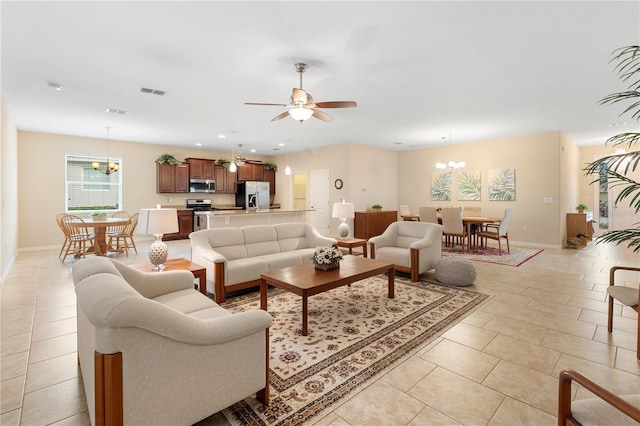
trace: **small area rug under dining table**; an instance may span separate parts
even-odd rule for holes
[[[501,256],[497,247],[488,247],[484,249],[475,249],[470,252],[463,251],[459,245],[454,247],[443,247],[443,255],[448,256],[458,256],[466,258],[473,261],[492,263],[517,267],[521,265],[543,251],[539,249],[525,248],[519,248],[511,247],[509,254],[504,247]]]
[[[278,425],[301,424],[319,416],[346,397],[381,375],[407,356],[435,338],[480,306],[489,296],[475,291],[426,282],[411,283],[407,278],[395,276],[395,299],[387,299],[387,277],[381,275],[338,288],[309,298],[309,336],[301,336],[301,298],[279,289],[269,289],[268,310],[274,319],[270,331],[270,404],[266,408],[252,396],[224,410],[224,415],[234,425]],[[233,312],[259,308],[260,304],[258,292],[229,299],[223,306]]]

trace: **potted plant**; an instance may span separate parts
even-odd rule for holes
[[[343,258],[343,252],[336,247],[318,247],[315,251],[313,256],[311,259],[314,264],[316,269],[325,270],[330,270],[339,268],[339,263]]]
[[[216,162],[216,164],[223,167],[228,168],[231,162],[229,160],[223,159],[218,159]]]
[[[272,163],[266,162],[263,166],[264,170],[273,170],[277,172],[278,167],[277,166],[277,165]]]
[[[576,211],[577,209],[578,213],[585,213],[583,212],[589,208],[584,204],[579,204],[576,207]]]
[[[169,163],[167,164],[173,165],[180,164],[180,160],[179,162],[173,155],[164,153],[156,159],[156,162],[160,164]]]
[[[382,209],[382,205],[378,204],[374,204],[371,206],[371,210],[374,211],[381,211]]]
[[[630,151],[623,153],[606,156],[588,164],[584,170],[586,176],[594,175],[595,179],[590,183],[620,188],[619,194],[614,201],[616,205],[628,198],[629,205],[636,213],[640,212],[640,183],[627,175],[626,171],[637,171],[640,155],[640,150],[631,150],[640,143],[640,131],[616,134],[607,140],[606,144],[615,147],[626,145]],[[633,45],[617,49],[614,53],[613,60],[619,62],[615,68],[621,80],[630,83],[627,91],[615,93],[609,95],[600,100],[600,105],[614,104],[621,102],[628,102],[629,104],[621,115],[629,113],[636,120],[640,120],[640,45]],[[596,239],[596,244],[612,242],[618,244],[628,242],[627,246],[636,253],[640,252],[640,225],[632,228],[607,231]]]
[[[91,213],[91,216],[94,221],[105,220],[107,219],[107,212],[103,211],[95,211]]]

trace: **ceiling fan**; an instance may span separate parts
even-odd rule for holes
[[[263,103],[245,103],[245,105],[254,105],[279,106],[289,108],[288,110],[274,117],[271,121],[277,121],[289,115],[293,118],[301,123],[312,116],[323,121],[328,122],[334,120],[331,116],[319,110],[319,108],[349,108],[358,106],[355,101],[343,101],[315,102],[312,96],[302,88],[302,74],[308,69],[308,65],[304,63],[295,63],[295,69],[300,75],[300,88],[293,88],[292,93],[290,97],[289,104]]]

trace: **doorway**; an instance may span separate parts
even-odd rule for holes
[[[297,173],[293,175],[293,210],[302,210],[307,209],[307,173]]]
[[[310,172],[309,187],[309,192],[310,208],[314,210],[311,214],[311,225],[319,231],[323,236],[330,236],[330,193],[329,170],[313,170]]]

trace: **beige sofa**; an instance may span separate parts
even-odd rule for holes
[[[192,253],[192,261],[207,268],[207,288],[214,289],[216,303],[225,302],[226,293],[252,287],[259,286],[261,274],[274,269],[309,263],[316,248],[320,246],[332,246],[337,243],[335,239],[322,236],[316,229],[305,223],[285,223],[272,225],[256,225],[237,228],[221,228],[196,231],[190,234]]]
[[[422,222],[404,221],[399,221],[390,224],[383,234],[369,239],[371,257],[389,262],[394,263],[396,270],[409,273],[411,281],[415,282],[419,281],[419,275],[433,269],[441,258],[443,227],[438,224]]]
[[[159,273],[141,272],[109,258],[93,257],[80,260],[73,265],[73,277],[77,298],[77,323],[78,355],[92,424],[159,425],[191,425],[255,393],[264,403],[268,403],[268,329],[272,319],[266,311],[254,310],[232,314],[193,288],[194,278],[189,271],[170,271]]]

